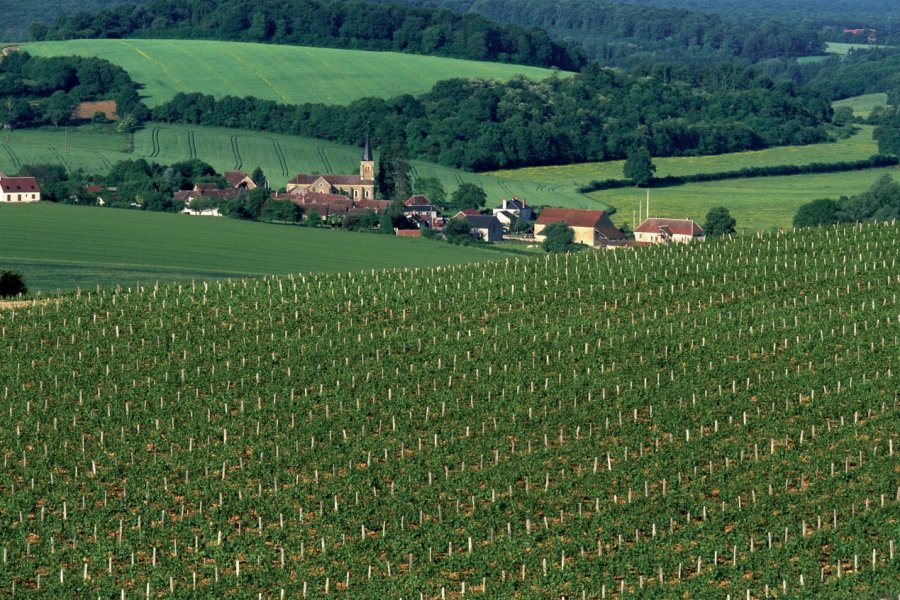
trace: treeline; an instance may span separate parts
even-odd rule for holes
[[[11,52],[0,61],[0,97],[4,98],[3,108],[0,112],[0,122],[11,129],[48,124],[57,125],[68,123],[80,102],[116,99],[120,114],[135,113],[140,119],[147,116],[146,108],[140,103],[136,85],[122,68],[105,60],[91,57],[57,57],[51,58],[33,57],[25,52]]]
[[[830,99],[835,100],[871,93],[888,92],[895,88],[900,90],[900,48],[874,48],[851,50],[845,57],[833,56],[818,62],[804,64],[782,65],[783,73],[772,72],[773,75],[783,75],[791,78],[794,82],[824,95]]]
[[[34,23],[28,29],[34,41],[85,38],[148,38],[209,39],[403,52],[579,70],[587,61],[581,50],[553,41],[544,30],[534,27],[525,28],[514,25],[498,25],[479,15],[459,15],[446,10],[418,9],[394,4],[386,5],[353,0],[204,0],[154,0],[142,6],[121,5],[92,14],[85,12],[59,17],[50,24]]]
[[[706,63],[728,60],[755,62],[770,58],[806,56],[820,53],[825,49],[818,28],[810,27],[803,21],[774,21],[770,18],[739,21],[712,14],[683,9],[586,0],[532,0],[525,2],[518,0],[399,0],[405,4],[420,6],[441,6],[462,13],[477,13],[499,22],[543,27],[557,38],[580,45],[592,59],[608,64],[624,66],[647,62],[679,62]],[[388,3],[397,0],[377,0]]]
[[[644,146],[655,156],[716,154],[781,145],[814,143],[826,139],[825,124],[833,114],[828,100],[788,83],[776,84],[752,71],[725,64],[716,68],[669,70],[665,76],[632,75],[592,65],[572,78],[551,77],[540,82],[520,78],[507,82],[456,79],[438,82],[431,91],[418,97],[407,95],[385,100],[367,97],[344,107],[309,104],[293,106],[251,98],[228,97],[218,100],[203,94],[181,94],[152,110],[152,120],[173,123],[248,128],[327,139],[349,144],[360,144],[360,133],[371,126],[375,140],[405,139],[411,157],[478,172],[492,169],[619,159],[633,146]]]
[[[3,9],[3,18],[0,22],[0,39],[4,42],[19,42],[28,40],[28,27],[31,23],[38,22],[46,23],[51,21],[59,15],[71,14],[80,11],[93,12],[108,8],[113,5],[120,4],[123,0],[30,0],[26,2],[5,2]],[[134,4],[143,4],[146,0],[130,0]]]
[[[821,199],[802,205],[794,217],[793,224],[797,227],[804,227],[845,223],[855,223],[871,221],[890,221],[900,218],[900,184],[894,182],[889,174],[881,177],[866,191],[856,196],[848,197],[844,196],[838,199]]]
[[[825,163],[811,163],[804,165],[782,165],[755,167],[747,167],[736,170],[711,173],[700,173],[682,176],[653,177],[650,182],[650,187],[672,187],[686,184],[748,178],[846,172],[900,165],[900,160],[894,156],[874,155],[867,159],[855,161],[844,161]],[[632,181],[627,179],[592,180],[589,184],[578,188],[579,193],[588,193],[596,191],[629,187],[634,185]]]

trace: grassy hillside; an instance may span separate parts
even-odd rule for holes
[[[106,173],[113,163],[123,160],[141,158],[167,164],[196,157],[210,163],[220,171],[241,168],[250,173],[256,166],[262,167],[272,185],[282,186],[297,173],[358,173],[361,148],[340,145],[332,142],[283,135],[228,129],[150,124],[134,134],[133,151],[129,153],[129,137],[113,133],[112,128],[90,126],[65,129],[20,130],[0,132],[0,170],[14,174],[22,164],[49,163],[65,164],[69,169],[83,168],[90,173]],[[571,180],[536,181],[471,173],[423,162],[413,161],[416,176],[435,176],[440,178],[449,194],[462,182],[471,182],[484,187],[492,204],[512,196],[523,197],[536,204],[559,205],[575,205],[591,203],[589,199],[577,193]]]
[[[849,106],[857,116],[867,117],[876,106],[883,106],[887,104],[887,93],[874,93],[848,98],[834,102],[833,105],[836,108],[843,106]]]
[[[0,205],[0,270],[13,268],[24,275],[31,290],[50,292],[61,289],[166,281],[325,271],[356,271],[384,268],[429,266],[498,259],[509,254],[501,250],[463,247],[427,240],[246,222],[220,218],[209,218],[41,203],[33,205]]]
[[[820,198],[838,198],[842,195],[856,195],[865,191],[882,175],[889,174],[898,179],[900,172],[896,167],[841,173],[738,179],[716,182],[697,183],[674,187],[656,188],[651,190],[650,216],[696,219],[701,225],[710,207],[726,206],[737,222],[737,231],[745,233],[791,227],[794,215],[801,205]],[[637,212],[638,204],[646,201],[646,190],[633,188],[589,193],[590,198],[615,206],[618,210],[613,219],[617,224],[632,223],[632,214]]]
[[[898,539],[898,264],[900,227],[882,224],[743,238],[633,252],[592,252],[454,267],[299,276],[88,292],[1,313],[3,408],[0,435],[7,456],[0,468],[0,531],[7,560],[0,570],[0,587],[6,597],[377,598],[886,598],[900,590]]]
[[[154,106],[169,100],[178,92],[202,92],[220,98],[227,95],[240,97],[252,96],[287,104],[315,103],[346,105],[359,98],[372,96],[385,98],[427,92],[437,81],[460,77],[508,80],[517,75],[538,79],[546,78],[553,71],[533,67],[396,53],[228,42],[187,40],[93,40],[31,43],[21,47],[36,56],[82,55],[104,58],[124,68],[134,80],[146,86],[142,91],[148,106]]]

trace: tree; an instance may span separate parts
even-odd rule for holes
[[[651,156],[648,149],[644,145],[630,150],[626,153],[626,160],[623,167],[623,173],[625,178],[631,180],[636,186],[645,186],[650,183],[657,168],[652,163]]]
[[[549,253],[569,252],[575,249],[574,238],[574,231],[564,222],[550,223],[544,230],[542,234],[546,237],[542,243],[543,249]]]
[[[262,211],[261,219],[265,221],[272,222],[276,221],[280,222],[297,223],[302,220],[303,212],[303,208],[291,201],[269,199],[264,203]]]
[[[886,116],[883,123],[874,130],[873,137],[878,142],[878,152],[881,154],[900,156],[900,107]]]
[[[264,206],[270,198],[270,193],[265,187],[258,187],[248,191],[246,204],[247,210],[253,219],[258,220],[261,218]]]
[[[313,209],[307,214],[307,225],[311,227],[320,227],[323,222],[321,217],[317,210]]]
[[[794,227],[809,227],[823,225],[831,225],[839,222],[840,205],[834,200],[830,199],[819,199],[800,206],[793,220]]]
[[[23,278],[18,272],[5,270],[0,273],[0,297],[12,297],[20,295],[27,294],[28,290]]]
[[[453,193],[451,197],[451,204],[456,208],[460,210],[468,208],[479,209],[485,206],[487,197],[485,191],[480,187],[471,183],[462,183]]]
[[[727,208],[723,207],[714,207],[709,210],[703,227],[704,231],[707,236],[716,236],[732,234],[736,232],[735,226],[736,220],[732,218]]]
[[[440,180],[436,177],[421,177],[416,179],[413,185],[413,190],[415,194],[420,194],[426,196],[433,204],[441,206],[446,205],[446,192]]]
[[[405,199],[412,195],[411,164],[410,166],[406,145],[402,138],[396,138],[386,144],[380,155],[375,183],[379,194],[386,199]]]
[[[46,101],[43,106],[44,118],[57,127],[62,124],[68,123],[77,105],[77,101],[69,95],[61,91],[55,91]]]
[[[469,241],[471,238],[471,228],[468,222],[462,219],[452,219],[446,223],[443,229],[444,236],[449,243],[460,244]]]
[[[263,188],[268,188],[268,183],[263,171],[258,165],[253,171],[251,175],[251,179],[258,187]]]

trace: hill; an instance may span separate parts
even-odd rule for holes
[[[390,98],[404,94],[417,95],[429,91],[437,81],[459,77],[508,80],[519,75],[538,80],[548,77],[553,71],[536,67],[387,52],[378,52],[251,43],[191,40],[155,40],[122,39],[118,40],[77,40],[25,44],[21,48],[33,55],[41,57],[75,55],[103,58],[125,69],[133,80],[145,86],[141,92],[146,104],[151,107],[169,101],[179,92],[199,92],[219,98],[229,95],[238,97],[251,96],[286,104],[318,103],[344,105],[365,97]]]
[[[361,147],[293,136],[233,129],[192,126],[177,126],[150,123],[131,137],[115,133],[109,126],[8,131],[0,134],[0,170],[15,174],[23,164],[51,163],[65,165],[69,171],[82,168],[88,173],[106,174],[115,162],[139,158],[163,164],[198,158],[212,165],[220,172],[236,169],[251,171],[259,165],[273,186],[281,187],[297,173],[354,173],[358,170]],[[469,172],[420,161],[412,161],[415,177],[435,176],[441,181],[449,195],[462,182],[475,183],[486,190],[490,202],[499,203],[500,199],[520,196],[535,204],[555,205],[560,202],[577,206],[594,202],[577,192],[575,184],[563,179],[532,181]]]
[[[0,205],[0,270],[17,269],[24,275],[31,290],[48,292],[124,284],[181,281],[195,279],[230,278],[274,274],[369,270],[373,269],[421,267],[498,259],[515,255],[515,251],[458,246],[427,240],[309,228],[265,224],[224,219],[40,203],[26,206]]]
[[[896,563],[898,400],[896,379],[898,226],[882,224],[740,238],[634,252],[592,252],[453,267],[276,277],[174,286],[133,285],[72,295],[0,313],[6,418],[0,421],[0,437],[11,456],[2,464],[3,590],[36,590],[47,596],[181,595],[195,597],[521,597],[756,598],[791,595],[814,598],[884,597],[900,588]]]

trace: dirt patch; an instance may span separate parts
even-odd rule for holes
[[[17,45],[11,45],[2,48],[2,51],[0,51],[0,55],[4,56],[4,57],[9,55],[13,52],[17,51],[21,48]]]
[[[11,309],[41,305],[46,305],[50,303],[52,299],[45,299],[41,300],[14,300],[12,301],[0,300],[0,310]],[[53,301],[58,302],[58,299]]]
[[[92,102],[84,102],[80,103],[74,114],[74,118],[80,120],[90,120],[98,112],[102,112],[105,116],[107,120],[114,121],[119,119],[116,113],[116,102],[111,99],[106,101]]]

